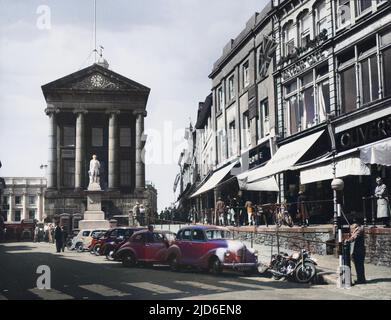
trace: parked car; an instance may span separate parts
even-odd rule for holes
[[[20,222],[5,222],[4,224],[4,228],[5,240],[8,241],[33,241],[34,237],[34,232],[36,224],[36,221],[32,220],[23,220]]]
[[[97,253],[99,255],[109,255],[110,253],[118,243],[121,243],[128,240],[134,233],[143,230],[145,230],[145,228],[139,227],[115,227],[117,228],[110,229],[101,239],[99,250]]]
[[[87,229],[83,230],[80,230],[76,237],[73,238],[70,244],[68,247],[69,250],[73,250],[82,251],[86,249],[90,246],[93,236],[97,234],[105,231],[106,230],[96,229]]]
[[[241,271],[246,274],[257,273],[259,264],[256,250],[249,248],[242,242],[237,240],[233,240],[229,230],[227,228],[208,226],[189,226],[178,231],[175,242],[169,248],[167,254],[167,259],[172,271],[177,271],[184,267],[195,267],[202,270],[207,270],[215,274],[219,274],[225,269],[229,269],[237,271]]]
[[[112,257],[116,260],[120,260],[125,267],[132,267],[140,263],[152,265],[155,264],[167,264],[167,255],[168,249],[175,239],[175,233],[168,231],[155,231],[151,232],[147,230],[145,230],[134,233],[132,237],[117,250]]]
[[[88,251],[92,254],[96,254],[96,250],[100,250],[99,249],[101,242],[101,240],[105,235],[108,231],[101,231],[103,232],[95,233],[92,237],[92,239],[90,244],[88,248]]]

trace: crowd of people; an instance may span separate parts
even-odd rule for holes
[[[228,199],[218,198],[214,209],[206,209],[199,212],[194,205],[190,211],[187,218],[187,222],[195,223],[214,224],[225,226],[259,226],[263,225],[267,227],[271,224],[275,224],[278,215],[287,216],[298,225],[303,226],[309,226],[309,209],[304,193],[300,191],[298,201],[293,204],[285,202],[281,204],[272,203],[266,204],[257,204],[250,200],[244,200],[239,197],[226,197]]]

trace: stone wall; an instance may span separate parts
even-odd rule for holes
[[[233,228],[235,238],[248,241],[253,241],[257,244],[276,247],[279,243],[280,250],[287,249],[297,251],[301,249],[306,249],[313,253],[321,255],[326,255],[329,250],[326,242],[334,239],[333,231],[333,227],[323,227],[319,228],[304,229],[298,228],[281,228],[277,233],[275,228],[258,228],[254,234],[254,228],[241,228],[239,233],[237,228]]]
[[[321,255],[332,254],[336,254],[335,237],[332,225],[323,227],[305,229],[297,228],[281,228],[278,233],[280,251],[286,249],[295,251],[304,248],[315,254]],[[366,228],[366,262],[376,265],[391,267],[391,229],[377,228]],[[241,227],[240,231],[236,228],[231,228],[234,234],[235,239],[239,239],[261,245],[277,247],[277,234],[275,228],[258,228],[255,233],[253,227]],[[348,238],[348,234],[344,234],[344,238]]]
[[[377,265],[391,267],[391,230],[382,228],[376,228],[372,229],[367,229],[366,234],[366,262]]]

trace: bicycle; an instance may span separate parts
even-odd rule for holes
[[[281,225],[286,225],[290,227],[293,227],[294,223],[292,218],[289,214],[287,210],[287,206],[286,202],[281,204],[276,204],[272,210],[273,212],[273,220],[275,224],[279,227],[283,226]]]

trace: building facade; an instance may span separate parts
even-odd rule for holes
[[[45,111],[50,124],[49,135],[50,144],[48,166],[48,183],[45,195],[46,201],[45,205],[48,216],[63,214],[83,214],[86,208],[86,190],[89,183],[88,169],[91,158],[95,154],[100,162],[100,183],[102,190],[102,209],[106,214],[107,219],[115,215],[127,215],[137,202],[149,206],[149,190],[145,184],[145,168],[143,153],[145,141],[144,130],[144,121],[150,89],[140,84],[109,70],[107,62],[103,61],[43,86],[42,90],[47,104]]]
[[[383,0],[272,0],[260,14],[256,13],[247,23],[245,29],[225,46],[222,57],[215,63],[211,75],[213,100],[210,116],[212,132],[211,152],[197,154],[200,169],[208,154],[213,163],[205,177],[205,170],[198,170],[203,178],[197,181],[197,190],[190,196],[201,211],[205,208],[213,208],[215,200],[221,195],[225,200],[238,194],[257,203],[286,202],[290,204],[290,209],[295,213],[299,191],[304,192],[307,198],[310,214],[314,221],[325,222],[332,221],[335,213],[331,183],[332,178],[343,178],[346,191],[342,198],[344,212],[353,218],[366,221],[376,216],[373,194],[376,176],[381,176],[387,185],[391,185],[390,167],[391,163],[391,88],[389,63],[391,58],[391,2]],[[205,151],[205,133],[197,133],[197,148]],[[205,128],[207,123],[199,112],[200,128]]]
[[[3,179],[5,179],[6,187],[2,196],[3,211],[2,212],[4,220],[8,222],[20,222],[23,220],[36,220],[40,222],[44,221],[46,217],[44,196],[46,189],[46,179],[41,177],[34,178],[32,177],[24,178],[20,177],[8,177]]]

